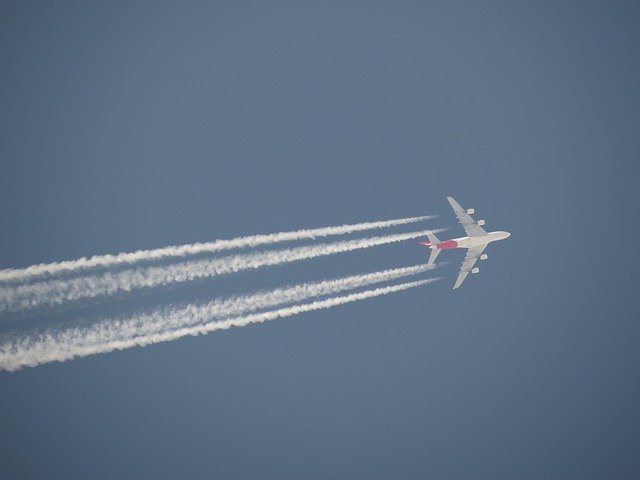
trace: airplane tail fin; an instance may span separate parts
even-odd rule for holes
[[[428,261],[428,265],[430,265],[434,264],[437,257],[441,251],[440,249],[433,249],[435,250],[431,250],[431,253]]]
[[[427,230],[426,232],[427,238],[428,236],[429,242],[433,245],[437,245],[442,242],[440,242],[440,241],[432,231]]]
[[[430,248],[433,246],[437,246],[441,242],[433,232],[427,229],[426,234],[429,240]],[[441,250],[436,248],[431,250],[430,256],[428,261],[428,265],[432,265],[435,261]]]

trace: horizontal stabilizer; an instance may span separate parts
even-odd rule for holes
[[[428,230],[427,229],[426,234],[430,243],[435,246],[442,242],[437,238],[437,237],[432,231]]]
[[[434,264],[436,259],[441,251],[440,249],[432,249],[430,255],[428,262],[428,265],[430,265]]]

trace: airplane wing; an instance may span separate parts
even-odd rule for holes
[[[473,237],[486,235],[487,233],[482,227],[477,224],[473,219],[456,201],[453,197],[447,197],[447,199],[451,205],[459,221],[462,225],[466,233],[469,237]]]
[[[453,289],[458,288],[463,283],[467,276],[471,271],[474,265],[486,247],[488,245],[486,244],[480,246],[469,248],[466,255],[461,267],[460,272],[457,278]]]

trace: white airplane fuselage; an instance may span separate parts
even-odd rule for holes
[[[493,231],[495,232],[490,232],[485,235],[473,237],[461,237],[443,241],[437,244],[433,244],[429,242],[421,242],[421,244],[427,246],[433,250],[438,250],[462,248],[468,249],[470,248],[488,244],[492,242],[502,240],[509,237],[511,233],[504,231]]]
[[[488,232],[482,228],[485,224],[485,220],[475,221],[472,216],[475,212],[472,208],[466,210],[452,197],[446,197],[459,221],[468,236],[442,241],[431,231],[425,231],[428,241],[419,243],[428,247],[431,251],[427,264],[433,265],[442,250],[463,248],[468,250],[453,288],[457,289],[464,281],[469,273],[477,274],[480,268],[474,266],[477,260],[486,260],[488,256],[484,251],[490,243],[508,238],[511,233],[504,231]]]

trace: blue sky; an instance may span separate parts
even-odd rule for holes
[[[423,226],[447,227],[452,237],[462,235],[445,199],[448,194],[486,220],[488,229],[509,230],[513,236],[489,248],[489,261],[458,291],[451,290],[463,252],[448,252],[443,282],[398,294],[255,326],[0,375],[0,476],[8,478],[354,478],[637,478],[640,471],[638,352],[637,237],[640,80],[638,9],[636,2],[325,2],[5,2],[0,23],[1,110],[0,151],[0,264],[4,269],[84,256],[302,228],[426,214],[441,215]],[[428,255],[415,241],[241,274],[95,308],[96,314],[415,264]]]

